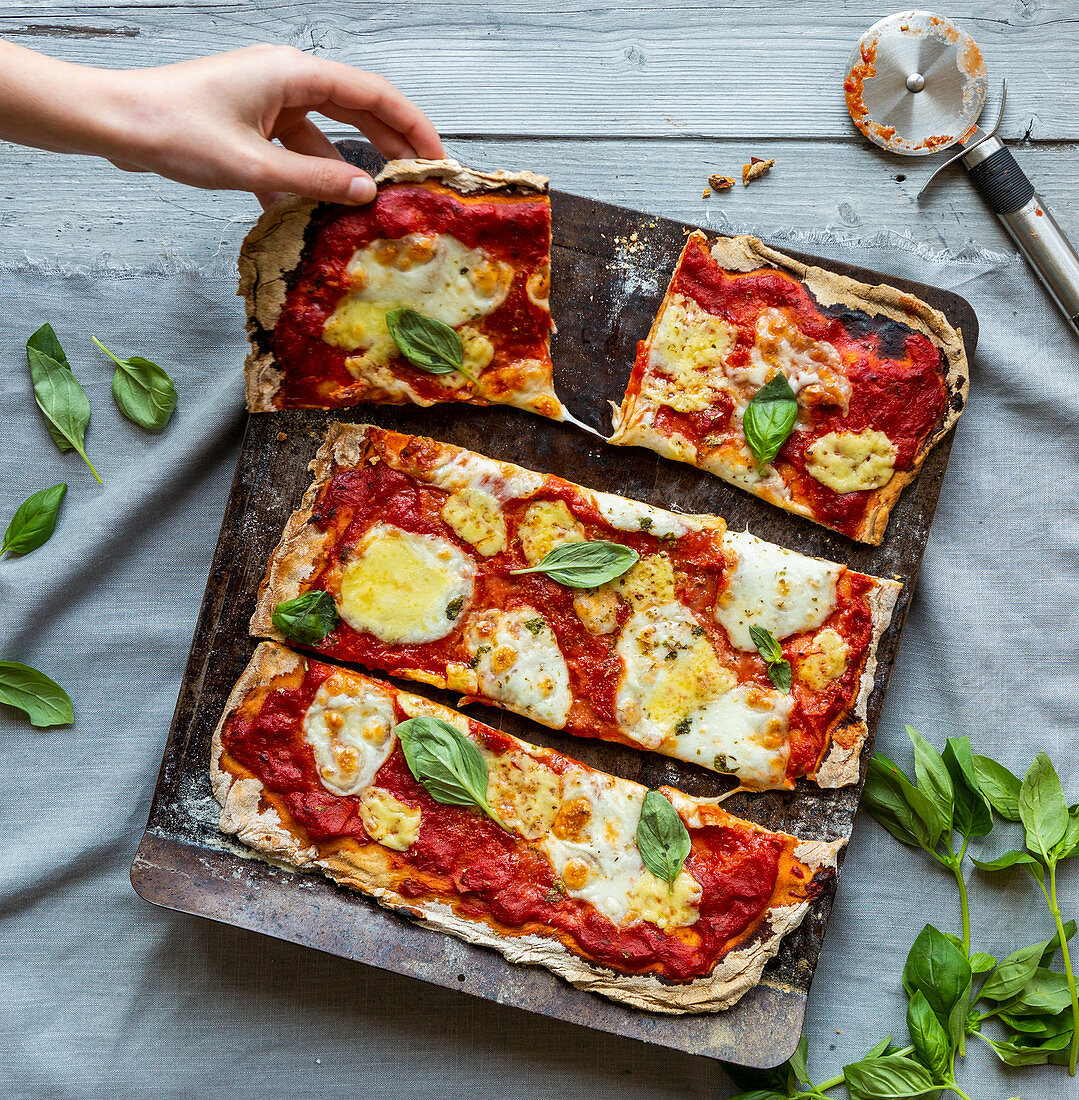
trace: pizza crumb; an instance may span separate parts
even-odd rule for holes
[[[728,190],[732,188],[735,180],[731,177],[716,173],[709,176],[709,186],[712,191],[718,192]]]
[[[278,442],[283,442],[288,439],[287,433],[283,432],[278,432],[276,437]]]
[[[742,171],[743,185],[748,187],[748,183],[766,174],[775,165],[775,158],[765,160],[752,155],[750,163],[743,165]]]
[[[706,186],[703,191],[702,198],[706,198],[710,197],[711,193],[710,187]]]

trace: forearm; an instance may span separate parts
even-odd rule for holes
[[[57,152],[83,153],[113,156],[117,145],[117,73],[63,62],[0,40],[0,138]]]

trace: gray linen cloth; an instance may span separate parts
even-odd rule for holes
[[[231,273],[183,270],[66,272],[29,263],[0,269],[4,312],[0,340],[0,521],[30,492],[64,479],[71,487],[54,540],[26,558],[0,560],[1,657],[31,663],[63,683],[75,701],[75,725],[39,732],[4,707],[0,724],[0,1086],[7,1097],[337,1096],[530,1098],[728,1096],[731,1084],[715,1063],[561,1024],[207,921],[154,909],[132,893],[127,873],[142,831],[237,454],[242,422],[242,319]],[[1040,747],[1057,761],[1072,800],[1079,799],[1075,712],[1079,618],[1079,346],[1017,258],[982,254],[934,256],[893,236],[846,242],[826,234],[788,239],[792,245],[955,289],[973,302],[983,325],[969,406],[962,419],[879,732],[877,746],[910,767],[905,722],[940,744],[945,735],[969,734],[976,747],[1022,770]],[[956,890],[945,871],[897,843],[864,814],[856,826],[811,998],[808,1022],[814,1076],[826,1077],[889,1031],[906,1041],[899,975],[907,948],[926,921],[958,929]],[[22,343],[46,318],[55,325],[94,410],[86,447],[106,482],[98,487],[76,455],[60,456],[45,433],[29,386]],[[990,879],[971,871],[972,923],[976,947],[996,953],[1050,935],[1049,918],[1023,873]],[[141,353],[162,362],[176,380],[181,402],[171,426],[155,438],[122,420],[110,399],[111,366],[89,342],[91,332],[121,354]],[[959,1077],[974,1097],[1057,1098],[1075,1085],[1059,1068],[1003,1071],[976,1042]],[[1073,868],[1062,875],[1062,904],[1079,917],[1079,880]]]

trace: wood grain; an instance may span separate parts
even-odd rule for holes
[[[264,41],[284,43],[381,73],[426,108],[438,127],[450,136],[600,136],[608,138],[685,137],[852,140],[853,132],[841,91],[848,56],[863,31],[888,10],[850,0],[695,2],[677,6],[637,0],[619,3],[518,0],[417,0],[408,4],[309,2],[294,0],[192,0],[163,4],[95,0],[74,4],[45,0],[31,4],[1,0],[0,35],[77,62],[117,67],[163,63]],[[994,90],[1005,75],[1010,83],[1008,138],[1030,131],[1038,141],[1079,139],[1079,82],[1065,78],[1073,71],[1079,20],[1073,0],[952,0],[946,12],[973,34],[983,51]]]

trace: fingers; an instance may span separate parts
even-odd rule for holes
[[[303,117],[295,124],[273,135],[278,139],[285,148],[302,155],[323,157],[341,160],[341,155],[334,145],[310,119]]]
[[[382,77],[336,62],[321,58],[308,58],[309,65],[301,75],[296,92],[304,102],[289,104],[315,109],[331,118],[359,126],[385,156],[414,156],[439,160],[445,155],[441,140],[434,126],[420,108]],[[355,119],[367,119],[370,132]],[[381,148],[380,141],[387,142],[387,149]]]
[[[369,175],[334,155],[306,155],[268,143],[260,149],[257,168],[239,185],[265,198],[271,192],[290,192],[318,200],[358,205],[371,201],[376,194],[376,187]],[[311,140],[310,135],[300,140]]]

